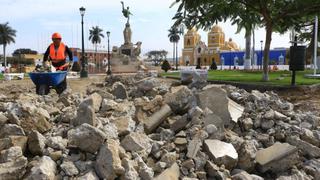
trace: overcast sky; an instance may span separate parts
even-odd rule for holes
[[[70,47],[81,47],[81,17],[78,9],[83,6],[87,9],[84,17],[85,25],[85,47],[92,49],[93,45],[88,40],[88,29],[96,25],[100,26],[103,30],[111,32],[110,40],[111,46],[120,46],[123,42],[123,31],[126,20],[122,14],[122,8],[119,0],[0,0],[1,4],[0,9],[0,23],[8,22],[11,27],[17,30],[16,43],[8,45],[8,53],[12,53],[16,48],[30,48],[36,50],[41,53],[43,53],[51,41],[51,34],[54,32],[60,32],[63,37],[63,41]],[[142,49],[143,53],[153,50],[164,49],[168,51],[171,58],[172,46],[168,39],[168,30],[173,23],[172,19],[177,7],[169,8],[170,4],[175,0],[124,0],[125,6],[129,6],[130,10],[133,14],[130,19],[131,28],[133,33],[132,38],[133,44],[138,41],[142,41]],[[231,37],[241,48],[245,48],[244,33],[235,34],[237,28],[229,23],[220,23],[219,25],[224,29],[227,41]],[[289,33],[283,35],[273,34],[271,47],[289,47]],[[261,49],[260,40],[265,40],[265,31],[260,29],[256,31],[256,49]],[[107,49],[107,41],[105,37],[98,49]],[[207,42],[207,32],[199,31],[204,42]],[[179,48],[182,48],[182,41],[180,41]]]

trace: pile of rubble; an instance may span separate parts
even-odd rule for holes
[[[250,92],[230,86],[208,85],[201,89],[192,88],[174,83],[164,82],[160,79],[138,75],[134,77],[112,77],[101,83],[94,83],[87,91],[87,95],[77,94],[68,91],[59,96],[52,94],[48,96],[38,96],[33,93],[23,93],[14,97],[0,95],[0,179],[75,179],[79,180],[110,179],[173,179],[192,180],[190,179],[238,179],[242,180],[261,179],[320,179],[320,141],[319,118],[311,113],[294,112],[292,104],[282,100],[273,92],[261,93],[257,91]]]

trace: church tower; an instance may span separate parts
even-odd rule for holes
[[[217,25],[214,25],[211,29],[211,30],[208,34],[208,44],[210,64],[212,61],[212,59],[215,59],[216,63],[220,63],[220,60],[219,53],[223,48],[225,44],[225,35],[221,27]]]
[[[211,30],[208,34],[208,47],[213,49],[214,48],[222,48],[224,46],[225,42],[225,35],[221,27],[217,25],[214,25]]]
[[[194,64],[194,49],[199,42],[201,38],[201,36],[200,36],[195,28],[193,28],[189,30],[188,31],[184,36],[184,46],[183,50],[182,59],[184,63],[184,65],[189,64]]]

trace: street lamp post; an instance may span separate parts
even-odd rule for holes
[[[81,56],[82,68],[80,73],[80,77],[83,78],[88,77],[87,67],[87,63],[85,58],[84,45],[84,30],[83,23],[84,25],[83,18],[85,13],[85,9],[86,8],[83,7],[79,8],[81,16],[82,33],[82,58]]]
[[[109,41],[110,33],[111,32],[107,31],[107,35],[108,45],[108,57],[107,55],[108,59],[108,66],[107,75],[111,75],[112,74],[110,66],[111,62],[110,64],[110,50]]]
[[[260,41],[261,45],[261,59],[260,70],[262,69],[262,65],[263,61],[262,63],[263,59],[263,52],[262,48],[263,44],[263,40]]]

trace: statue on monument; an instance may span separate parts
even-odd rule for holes
[[[129,45],[132,44],[131,41],[132,32],[130,26],[131,25],[127,23],[125,28],[123,32],[124,36],[124,43],[125,45]]]
[[[130,15],[134,15],[129,11],[129,5],[126,10],[124,7],[124,5],[123,1],[121,1],[122,7],[122,12],[124,17],[127,18],[127,24],[129,24]]]
[[[132,32],[130,26],[129,22],[130,16],[131,15],[133,14],[129,11],[129,7],[128,5],[127,9],[125,9],[124,4],[123,0],[122,2],[121,0],[122,8],[122,12],[124,17],[128,19],[127,20],[126,26],[123,32],[124,38],[124,44],[126,45],[130,45],[132,44],[131,41]]]

